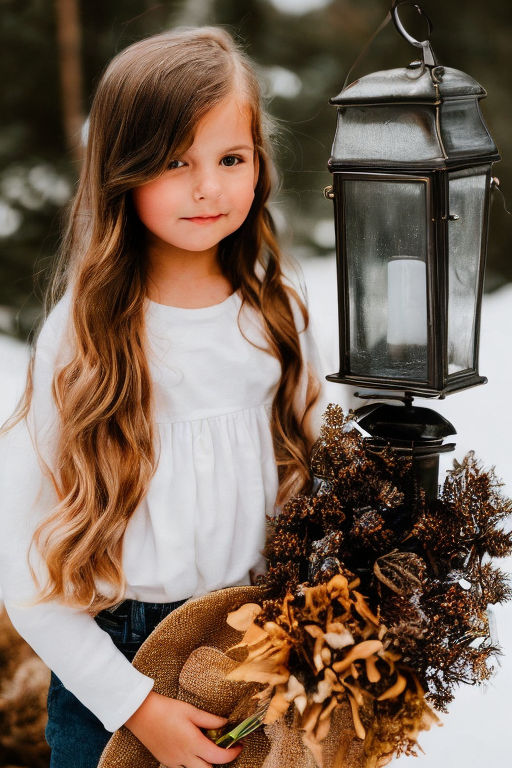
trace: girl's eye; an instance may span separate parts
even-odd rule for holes
[[[171,160],[168,166],[169,169],[175,169],[185,164],[182,161],[178,160]]]
[[[223,157],[221,162],[227,167],[232,167],[239,164],[244,161],[243,160],[243,159],[237,156],[231,155],[230,155]]]

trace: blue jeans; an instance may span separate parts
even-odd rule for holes
[[[51,750],[50,768],[96,768],[102,752],[112,734],[104,728],[102,724],[71,692],[67,690],[57,676],[52,672],[47,701],[48,719],[45,735]],[[117,648],[131,661],[140,646],[162,619],[185,602],[185,600],[169,603],[147,603],[131,600],[126,600],[115,608],[102,611],[94,618],[97,624],[109,634]]]

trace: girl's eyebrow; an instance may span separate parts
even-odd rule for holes
[[[223,150],[225,153],[237,151],[244,149],[249,151],[253,151],[254,147],[253,146],[243,145],[238,145],[240,146],[233,147]]]

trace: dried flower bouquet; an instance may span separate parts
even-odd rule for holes
[[[512,594],[506,575],[490,562],[490,557],[504,557],[512,553],[512,535],[500,526],[512,512],[512,502],[503,496],[493,470],[484,472],[471,452],[448,473],[438,500],[428,503],[414,478],[410,460],[394,453],[390,448],[369,452],[362,437],[338,405],[328,405],[319,438],[312,451],[311,466],[316,485],[310,495],[302,494],[288,501],[278,518],[270,519],[266,552],[269,572],[259,580],[265,591],[261,605],[246,604],[228,616],[228,623],[245,634],[239,645],[247,648],[247,658],[227,676],[231,679],[262,683],[258,699],[269,704],[252,718],[251,728],[256,722],[273,723],[295,707],[294,722],[318,766],[323,767],[322,744],[330,729],[334,710],[350,703],[354,731],[364,742],[364,764],[370,768],[401,754],[416,754],[418,734],[440,720],[434,710],[445,711],[458,683],[478,684],[492,675],[491,657],[501,653],[489,630],[488,605],[509,600]]]

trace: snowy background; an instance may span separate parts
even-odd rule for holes
[[[497,473],[505,483],[504,491],[512,497],[512,423],[509,395],[512,372],[511,348],[512,308],[512,285],[508,285],[484,298],[482,313],[480,373],[489,379],[489,384],[451,395],[444,401],[415,401],[419,404],[433,407],[447,417],[454,425],[458,434],[453,438],[457,445],[455,452],[441,457],[443,471],[450,466],[454,456],[460,459],[472,448],[486,467],[494,465]],[[442,715],[443,726],[422,735],[420,741],[425,753],[418,758],[402,758],[395,763],[412,768],[481,768],[483,761],[496,768],[508,768],[511,764],[508,728],[512,728],[512,605],[496,608],[498,637],[504,653],[494,679],[484,687],[460,689],[448,715]],[[338,371],[338,355],[336,270],[334,257],[301,261],[307,287],[313,327],[325,365],[324,375]],[[28,356],[27,348],[21,343],[0,334],[0,422],[9,415],[22,391]],[[330,401],[339,403],[345,409],[361,402],[353,399],[352,388],[328,382]],[[512,573],[512,558],[501,563],[506,570]]]

